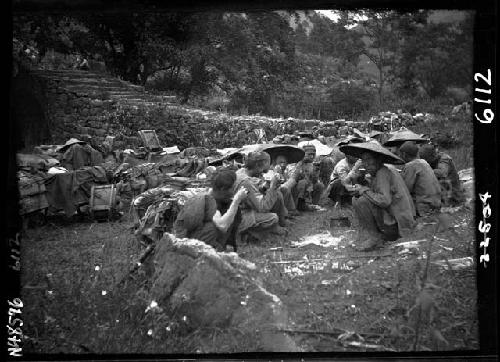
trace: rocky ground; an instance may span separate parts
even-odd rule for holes
[[[288,236],[239,246],[238,255],[255,264],[264,289],[279,297],[288,311],[288,322],[279,328],[303,351],[412,351],[415,347],[419,350],[468,350],[478,348],[477,300],[472,211],[465,208],[451,211],[447,220],[449,228],[436,233],[431,245],[429,267],[424,278],[430,238],[436,229],[436,219],[425,220],[411,238],[390,243],[380,250],[368,253],[355,252],[350,247],[354,234],[354,228],[345,224],[338,218],[349,217],[349,212],[339,212],[331,207],[325,207],[313,212],[304,213],[295,219]],[[142,287],[148,278],[148,269],[142,266],[121,284],[144,250],[132,234],[131,225],[126,214],[122,221],[105,223],[51,219],[47,225],[29,230],[22,243],[22,299],[25,306],[25,351],[39,353],[183,353],[240,352],[266,350],[243,331],[230,332],[216,328],[191,329],[180,319],[167,321],[165,315],[146,311],[152,299]],[[427,287],[422,290],[422,277]]]

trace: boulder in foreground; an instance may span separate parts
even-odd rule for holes
[[[153,274],[151,288],[151,295],[161,308],[169,314],[181,317],[185,320],[189,331],[208,328],[217,328],[232,334],[232,340],[239,345],[237,336],[255,336],[256,351],[283,352],[296,352],[300,350],[291,338],[278,330],[286,327],[288,322],[287,310],[279,298],[264,289],[255,265],[241,258],[235,253],[218,253],[210,246],[195,239],[176,239],[172,234],[167,234],[158,242],[154,255],[151,259]],[[217,346],[213,346],[213,352],[217,352]]]

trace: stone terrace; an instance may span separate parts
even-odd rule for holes
[[[61,144],[71,137],[92,136],[100,142],[108,135],[116,136],[117,147],[133,147],[141,144],[137,131],[143,129],[155,129],[163,146],[177,145],[182,146],[228,147],[241,146],[244,141],[239,137],[241,129],[250,134],[254,128],[264,128],[269,139],[279,134],[326,124],[317,120],[277,119],[259,116],[230,116],[224,113],[208,111],[180,105],[175,103],[175,97],[150,94],[141,87],[108,75],[76,70],[31,70],[30,77],[34,88],[42,90],[44,102],[42,106],[44,115],[49,125],[51,143]]]

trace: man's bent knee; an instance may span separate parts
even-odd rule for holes
[[[353,197],[352,202],[353,207],[362,207],[369,206],[370,202],[369,199],[364,196],[359,196],[361,197]]]

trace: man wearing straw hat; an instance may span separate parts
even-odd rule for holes
[[[343,207],[351,203],[352,193],[345,188],[356,183],[361,183],[361,181],[364,177],[361,160],[356,157],[349,155],[345,155],[345,157],[338,161],[331,172],[329,183],[325,194],[335,203],[335,207]],[[363,142],[363,139],[356,136],[350,136],[345,139],[337,143],[338,147],[352,143],[359,143]]]
[[[352,199],[354,214],[359,225],[358,237],[355,243],[355,248],[361,251],[367,251],[381,245],[386,241],[392,241],[410,234],[415,225],[415,208],[410,194],[402,178],[395,169],[387,167],[383,163],[399,164],[405,162],[376,142],[364,142],[341,146],[340,150],[347,155],[361,158],[364,167],[371,177],[370,186],[354,185],[351,189],[359,196]]]
[[[411,141],[417,144],[422,144],[426,143],[430,140],[422,136],[422,135],[414,133],[414,132],[406,128],[401,128],[400,130],[393,132],[391,136],[388,140],[383,143],[384,146],[388,148],[393,148],[395,153],[398,154],[399,152],[399,148],[404,142]]]
[[[363,177],[361,169],[362,162],[354,156],[346,155],[346,157],[338,162],[335,166],[331,176],[331,180],[327,192],[327,196],[334,202],[336,207],[343,207],[351,203],[352,194],[345,188]]]

